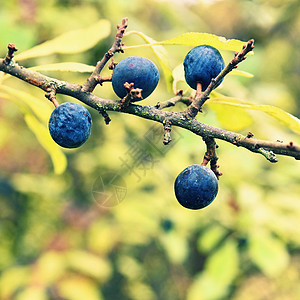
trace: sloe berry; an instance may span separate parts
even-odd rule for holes
[[[200,209],[205,207],[211,203],[215,198],[218,192],[218,180],[216,176],[212,171],[212,170],[205,166],[196,164],[194,164],[189,166],[180,173],[177,177],[174,184],[176,198],[181,205],[187,208],[192,209]]]
[[[185,77],[186,81],[191,88],[197,89],[197,84],[198,82],[202,84],[202,91],[206,90],[212,79],[217,77],[217,76],[223,69],[225,65],[223,59],[221,55],[217,49],[211,46],[207,45],[202,45],[196,47],[189,51],[184,60],[184,65]],[[221,81],[218,85],[222,82]]]
[[[138,88],[143,89],[141,93],[143,98],[144,99],[150,95],[153,92],[157,85],[159,80],[159,72],[155,64],[150,60],[146,58],[137,56],[130,56],[120,61],[116,66],[113,72],[112,79],[112,86],[114,91],[120,98],[124,98],[127,94],[127,92],[124,86],[126,82],[130,83],[134,83],[134,88]]]
[[[80,104],[76,103],[69,102],[65,102],[55,108],[50,117],[49,124],[49,128],[50,134],[54,141],[61,146],[67,148],[75,148],[81,146],[89,138],[91,131],[92,125],[92,121],[91,116],[87,109]]]

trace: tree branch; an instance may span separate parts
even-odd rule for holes
[[[212,139],[219,139],[230,143],[234,145],[243,147],[255,153],[261,154],[271,161],[275,162],[274,154],[290,156],[300,160],[300,146],[296,145],[291,141],[287,144],[256,139],[251,135],[244,136],[244,135],[214,127],[200,122],[194,119],[187,119],[184,112],[179,112],[163,111],[152,106],[146,106],[136,105],[131,103],[127,106],[120,105],[121,101],[105,99],[98,97],[87,91],[83,90],[81,85],[71,83],[52,78],[35,71],[27,69],[11,61],[7,65],[7,58],[0,59],[0,71],[4,72],[20,79],[43,90],[52,96],[59,94],[67,95],[77,99],[100,112],[104,116],[106,123],[109,123],[110,119],[105,111],[113,111],[131,114],[143,118],[155,121],[164,124],[165,120],[168,120],[168,126],[177,126],[188,130],[201,137],[205,140]],[[169,103],[173,101],[168,100],[164,103]],[[177,95],[176,101],[181,98]],[[118,38],[120,38],[121,32]]]

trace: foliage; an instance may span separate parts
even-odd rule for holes
[[[299,213],[300,177],[296,160],[283,157],[275,166],[251,153],[220,142],[218,151],[223,175],[219,182],[219,193],[212,205],[199,212],[188,211],[178,205],[173,190],[174,179],[185,167],[201,160],[205,149],[198,137],[180,129],[173,129],[173,142],[165,148],[162,144],[161,127],[132,116],[111,114],[113,121],[106,127],[97,112],[91,111],[94,124],[90,141],[77,150],[63,150],[51,141],[47,128],[48,119],[53,108],[41,92],[5,74],[0,79],[0,214],[1,218],[0,271],[0,299],[7,299],[194,299],[299,299]],[[7,45],[15,33],[22,63],[55,77],[82,83],[97,61],[110,46],[113,28],[125,14],[130,18],[130,29],[140,30],[125,37],[125,54],[116,55],[115,60],[119,61],[125,56],[143,54],[157,63],[165,76],[145,105],[155,105],[158,99],[168,99],[173,89],[181,88],[189,92],[179,67],[191,45],[172,46],[170,42],[183,43],[184,32],[197,30],[192,39],[199,37],[199,32],[213,32],[219,48],[226,61],[230,60],[234,50],[240,50],[240,42],[232,49],[225,49],[227,44],[221,36],[243,40],[254,37],[257,42],[254,56],[248,58],[239,68],[239,72],[226,77],[221,87],[213,93],[199,119],[205,123],[244,133],[250,131],[260,138],[292,140],[299,143],[299,120],[291,115],[299,115],[299,75],[295,61],[291,61],[289,54],[298,55],[299,35],[297,0],[283,4],[277,1],[248,2],[219,1],[211,4],[171,4],[161,1],[132,1],[130,6],[124,1],[102,1],[82,4],[55,0],[36,5],[36,14],[21,27],[22,11],[29,11],[21,6],[15,15],[16,3],[5,2],[1,11],[1,33],[9,29],[10,34],[1,34],[1,45]],[[105,178],[109,171],[124,178],[126,194],[123,203],[112,208],[105,208],[92,191],[100,191],[96,185],[98,177]],[[96,88],[96,94],[110,98],[114,97],[110,85]],[[73,46],[67,38],[75,31],[85,40],[77,39]],[[231,12],[230,18],[222,16],[224,9]],[[59,96],[61,101],[70,101],[69,97]],[[250,15],[254,10],[261,18]],[[71,47],[60,47],[62,42]],[[58,53],[63,48],[70,52]],[[137,47],[142,39],[145,43]]]

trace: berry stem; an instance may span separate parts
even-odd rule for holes
[[[215,141],[214,138],[208,137],[203,137],[203,139],[206,145],[207,149],[204,156],[203,161],[201,164],[201,165],[208,166],[206,165],[210,162],[211,169],[215,174],[218,179],[222,174],[219,170],[219,165],[217,165],[218,158],[216,152],[216,148],[218,148],[218,146]]]

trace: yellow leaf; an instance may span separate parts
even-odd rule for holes
[[[72,277],[70,276],[65,279],[60,281],[58,284],[58,291],[60,296],[65,299],[72,300],[81,300],[85,299],[90,300],[102,300],[103,298],[99,291],[97,284],[90,280],[82,277],[77,276],[79,277],[74,276]]]
[[[222,97],[220,98],[214,98],[207,101],[206,103],[210,105],[213,104],[219,104],[224,106],[229,106],[238,108],[246,110],[247,109],[256,110],[264,112],[273,117],[282,123],[290,129],[295,132],[299,134],[300,132],[300,119],[279,108],[269,105],[259,105],[253,104],[250,102],[244,101],[239,99],[227,97]]]
[[[34,112],[34,113],[41,121],[48,122],[49,119],[52,111],[49,104],[50,102],[48,103],[46,98],[42,99],[36,97],[26,92],[19,90],[13,88],[8,86],[0,85],[0,89],[5,92],[12,97],[8,97],[10,101],[11,100],[18,103],[17,104],[21,102],[25,105],[27,109],[29,109]]]
[[[235,131],[240,131],[245,129],[249,127],[253,122],[253,120],[249,113],[243,108],[241,108],[237,106],[226,106],[219,102],[211,102],[207,101],[207,103],[210,109],[212,109],[215,113],[218,120],[223,127],[228,130]]]
[[[68,265],[72,268],[78,271],[93,277],[99,280],[106,281],[111,274],[111,268],[108,262],[100,257],[91,253],[83,251],[77,250],[69,251],[66,255]]]
[[[135,31],[131,31],[126,34],[127,36],[133,34],[135,34],[139,36],[150,46],[154,53],[160,65],[163,72],[164,77],[167,84],[167,86],[170,90],[170,85],[172,81],[172,73],[170,68],[168,64],[168,56],[166,51],[164,47],[160,46],[152,46],[158,43],[156,41],[150,37],[141,32]],[[128,49],[131,47],[123,47]]]
[[[221,50],[240,51],[245,43],[245,42],[239,40],[233,39],[227,39],[224,37],[218,36],[213,34],[205,33],[192,32],[188,32],[171,39],[146,45],[140,45],[136,46],[126,47],[127,49],[141,47],[145,46],[164,45],[177,45],[196,46],[206,44],[214,47]],[[248,54],[253,54],[252,52]]]
[[[235,70],[233,70],[228,74],[231,75],[236,75],[248,78],[253,78],[254,76],[254,75],[250,73],[245,71],[239,70],[233,69]]]
[[[67,165],[67,161],[66,157],[57,144],[53,141],[47,128],[36,119],[33,115],[29,113],[25,113],[24,118],[27,125],[35,135],[39,142],[49,154],[53,163],[54,171],[57,174],[62,174],[66,169]]]
[[[58,63],[42,65],[36,66],[29,69],[31,69],[37,71],[55,71],[74,72],[89,73],[94,71],[95,67],[93,66],[88,65],[74,62],[65,62],[63,63]]]
[[[8,269],[4,271],[1,275],[0,282],[0,298],[3,299],[9,299],[12,294],[18,289],[24,286],[29,281],[30,269],[27,267],[20,266],[16,266]]]
[[[18,296],[14,299],[19,300],[29,300],[27,299],[34,300],[46,300],[48,299],[46,291],[43,287],[33,285],[28,287],[24,290],[18,294]]]
[[[67,32],[53,39],[36,46],[15,56],[15,60],[18,61],[36,57],[49,55],[55,53],[78,53],[89,49],[94,46],[102,39],[106,38],[110,34],[111,28],[109,21],[103,19],[85,29],[80,29]]]

